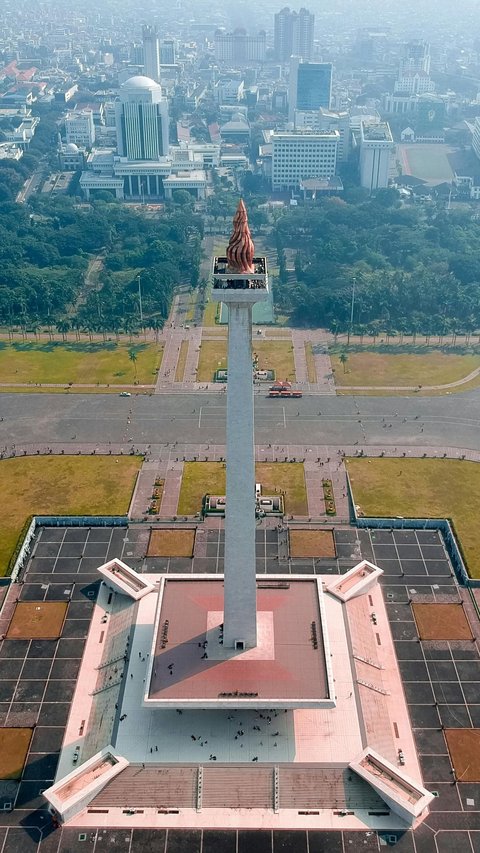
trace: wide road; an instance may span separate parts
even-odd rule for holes
[[[225,440],[225,416],[226,394],[198,393],[164,393],[153,396],[142,395],[123,398],[117,395],[87,394],[0,394],[0,447],[36,442],[45,445],[106,443],[162,444],[175,442],[224,444]],[[341,446],[352,444],[393,446],[397,445],[451,447],[480,450],[480,389],[464,394],[439,397],[305,397],[299,400],[269,399],[258,393],[255,398],[256,420],[256,443]]]

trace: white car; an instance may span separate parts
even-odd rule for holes
[[[127,391],[122,391],[119,396],[124,397],[131,397],[131,393]]]

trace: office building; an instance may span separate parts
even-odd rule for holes
[[[135,76],[127,81],[121,88],[119,97],[115,103],[118,155],[132,161],[155,161],[168,154],[169,132],[168,103],[163,97],[160,85],[153,80],[142,76]]]
[[[144,72],[145,76],[153,80],[158,83],[160,82],[160,53],[158,31],[156,27],[148,25],[142,26]]]
[[[214,45],[215,59],[219,62],[235,66],[241,66],[249,62],[264,62],[266,58],[266,34],[264,30],[255,35],[248,35],[245,29],[239,28],[232,33],[228,33],[220,29],[215,31],[214,38]]]
[[[90,108],[85,110],[70,112],[65,116],[65,128],[66,144],[72,143],[78,146],[89,148],[93,145],[95,138],[95,129],[93,117],[93,112]]]
[[[299,56],[292,56],[290,63],[289,96],[289,105],[288,118],[289,122],[294,123],[295,110],[308,111],[317,110],[321,108],[329,110],[331,99],[332,75],[332,63],[321,63],[303,62]]]
[[[176,60],[176,49],[175,40],[172,38],[165,38],[161,40],[160,47],[160,63],[163,65],[174,65]]]
[[[392,152],[396,149],[389,126],[387,122],[381,122],[377,124],[371,124],[362,120],[360,127],[360,178],[361,186],[371,191],[387,187],[389,182],[390,165]]]
[[[435,85],[428,74],[424,72],[416,72],[410,75],[404,75],[400,77],[395,81],[394,88],[395,93],[400,93],[404,95],[414,95],[428,93],[433,93],[435,89]]]
[[[430,74],[430,47],[428,43],[422,40],[412,40],[405,45],[405,52],[400,62],[399,73],[399,77],[407,76],[411,76],[417,73],[422,74]]]
[[[298,13],[286,7],[274,16],[274,48],[276,60],[287,63],[292,55],[297,55],[306,60],[313,59],[314,15],[303,7]]]
[[[296,110],[294,117],[294,130],[326,131],[335,130],[339,131],[339,139],[337,153],[337,162],[344,162],[348,160],[350,148],[350,117],[349,112],[345,111],[338,112],[321,108],[317,111],[304,111]]]
[[[302,180],[308,178],[329,178],[335,174],[339,136],[338,130],[320,132],[300,131],[273,133],[271,138],[272,144],[272,191],[283,191],[298,188]]]
[[[480,116],[476,116],[475,120],[472,139],[472,148],[476,156],[480,161]]]

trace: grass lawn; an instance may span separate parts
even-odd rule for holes
[[[23,526],[29,516],[34,514],[43,515],[57,514],[66,515],[122,515],[127,513],[138,470],[142,462],[141,457],[129,456],[116,457],[112,456],[39,456],[9,459],[0,461],[0,478],[2,485],[2,503],[0,511],[0,575],[5,575],[9,561]]]
[[[175,382],[182,382],[184,378],[187,356],[188,355],[189,341],[184,339],[181,343],[181,345],[176,367],[175,376]]]
[[[207,327],[215,327],[216,321],[217,312],[219,309],[219,302],[214,301],[209,298],[205,306],[202,321],[202,326]]]
[[[290,529],[289,534],[290,556],[297,558],[304,557],[321,558],[336,558],[336,552],[335,543],[332,530],[320,530]]]
[[[6,635],[9,639],[56,639],[60,637],[65,619],[68,603],[59,601],[23,601],[17,603],[15,610]]]
[[[295,380],[295,375],[293,351],[291,342],[287,340],[277,341],[253,340],[252,350],[257,354],[260,370],[274,369],[276,379],[286,379]],[[227,364],[227,340],[202,340],[201,348],[197,371],[197,382],[212,381],[215,370],[225,368]]]
[[[140,384],[155,385],[156,372],[160,365],[163,349],[157,345],[148,343],[125,343],[47,342],[18,342],[10,344],[0,340],[0,383],[70,383],[133,384],[136,378]],[[129,357],[130,350],[136,353],[136,363],[132,362]]]
[[[411,386],[443,384],[458,381],[480,366],[480,355],[468,355],[450,354],[440,351],[435,351],[423,354],[389,354],[367,351],[355,352],[347,350],[348,360],[344,368],[340,361],[338,352],[331,353],[331,360],[336,384],[341,392],[343,386]],[[467,390],[464,386],[448,389],[451,392]],[[480,376],[476,381],[480,385]]]
[[[307,370],[308,382],[315,384],[317,381],[317,377],[315,361],[311,342],[307,342],[305,345],[305,350]]]
[[[147,556],[176,557],[192,557],[193,553],[195,536],[195,530],[191,529],[157,529],[152,531],[149,542]]]
[[[209,382],[213,381],[215,371],[226,367],[227,359],[227,343],[226,339],[210,340],[202,340],[197,369],[197,382]]]
[[[405,155],[409,167],[408,173],[418,177],[433,185],[446,181],[450,182],[453,178],[452,168],[447,155],[455,150],[449,146],[430,143],[416,143],[414,144],[404,144],[399,147],[399,153]]]
[[[177,511],[178,515],[193,515],[201,510],[203,496],[207,493],[214,494],[225,494],[226,484],[225,476],[226,472],[225,463],[215,462],[185,462],[184,467]]]
[[[33,732],[32,728],[22,728],[6,727],[0,729],[0,779],[4,780],[11,779],[18,779],[21,777],[23,768],[28,751]]]
[[[470,576],[480,578],[480,528],[478,524],[480,513],[480,465],[474,462],[444,459],[350,459],[346,463],[351,480],[355,502],[364,516],[396,517],[394,516],[449,518],[453,520]]]
[[[308,511],[303,463],[256,463],[256,481],[262,483],[263,494],[273,494],[277,491],[284,491],[286,513],[297,515],[307,515]],[[177,512],[180,515],[193,515],[201,509],[202,498],[206,493],[213,494],[225,494],[226,486],[226,469],[224,463],[216,462],[185,462]]]

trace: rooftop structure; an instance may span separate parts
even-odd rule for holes
[[[146,708],[252,708],[259,709],[313,707],[333,708],[335,702],[322,589],[318,579],[271,577],[257,582],[253,593],[256,597],[256,642],[245,649],[235,647],[228,639],[229,613],[224,604],[229,579],[226,574],[225,581],[208,578],[163,578],[160,588],[143,703]],[[249,623],[237,627],[243,637],[248,637]],[[244,615],[235,611],[236,623]]]
[[[115,558],[99,567],[98,571],[108,586],[120,593],[128,596],[135,600],[137,600],[155,589],[154,585],[147,581],[140,575],[119,559]]]

